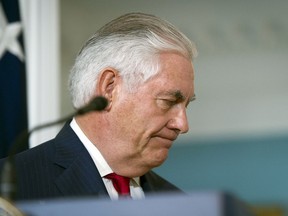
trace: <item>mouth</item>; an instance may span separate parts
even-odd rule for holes
[[[173,142],[177,139],[178,135],[179,134],[173,133],[167,133],[163,134],[165,133],[159,134],[161,133],[155,135],[155,136],[163,139],[168,140],[172,142]]]
[[[170,149],[173,143],[176,139],[177,137],[160,136],[159,136],[155,136],[154,138],[156,138],[159,142],[160,145],[168,149]]]
[[[177,138],[179,134],[177,132],[170,130],[162,130],[155,133],[148,139],[152,139],[154,140],[153,144],[155,148],[161,148],[170,149],[173,143]]]

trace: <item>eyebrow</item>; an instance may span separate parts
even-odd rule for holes
[[[185,101],[186,97],[180,90],[175,90],[177,91],[168,91],[162,92],[157,94],[158,97],[169,96],[169,97],[173,97],[178,101]],[[189,99],[186,103],[186,107],[188,106],[190,102],[192,102],[196,100],[196,96],[194,92],[194,95],[190,98]]]
[[[185,100],[186,98],[182,93],[180,90],[178,90],[174,92],[175,99],[176,97],[177,99],[178,100]]]
[[[189,101],[191,102],[196,100],[196,94],[194,94],[190,99]]]
[[[177,100],[185,100],[186,98],[182,93],[180,90],[176,90],[178,91],[172,92],[172,96],[173,94]],[[189,100],[189,102],[191,102],[195,100],[196,100],[196,94],[194,94]]]
[[[184,96],[184,94],[179,90],[175,90],[177,91],[169,91],[163,92],[158,94],[157,96],[170,96],[175,97],[176,100],[183,100],[183,102],[186,98],[186,96]],[[195,100],[196,100],[196,95],[194,94],[189,100],[189,102],[191,102]]]
[[[166,91],[158,93],[157,96],[168,96],[173,97],[178,100],[185,100],[186,97],[184,96],[180,90],[175,90],[177,91]]]

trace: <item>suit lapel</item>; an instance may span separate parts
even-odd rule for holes
[[[60,132],[55,139],[56,145],[56,154],[54,164],[64,171],[58,177],[55,181],[56,186],[61,192],[65,196],[91,196],[89,195],[107,196],[108,194],[105,187],[101,177],[91,157],[88,152],[70,126],[68,122]]]

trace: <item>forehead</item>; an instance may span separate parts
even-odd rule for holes
[[[146,83],[153,86],[160,91],[167,92],[181,92],[186,97],[192,97],[194,94],[194,70],[192,62],[186,58],[181,55],[173,53],[164,53],[159,56],[160,64],[160,69],[157,75],[156,75]]]
[[[168,75],[178,77],[182,77],[186,76],[191,78],[194,79],[194,70],[193,66],[192,61],[183,56],[183,55],[175,53],[163,53],[159,55],[159,57],[160,69],[159,74]]]

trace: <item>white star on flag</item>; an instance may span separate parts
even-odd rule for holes
[[[22,26],[20,22],[7,23],[7,20],[5,16],[3,8],[1,2],[0,5],[0,60],[4,54],[6,50],[10,52],[12,54],[16,56],[22,61],[24,60],[24,55],[20,44],[17,38],[21,32],[22,28]]]

